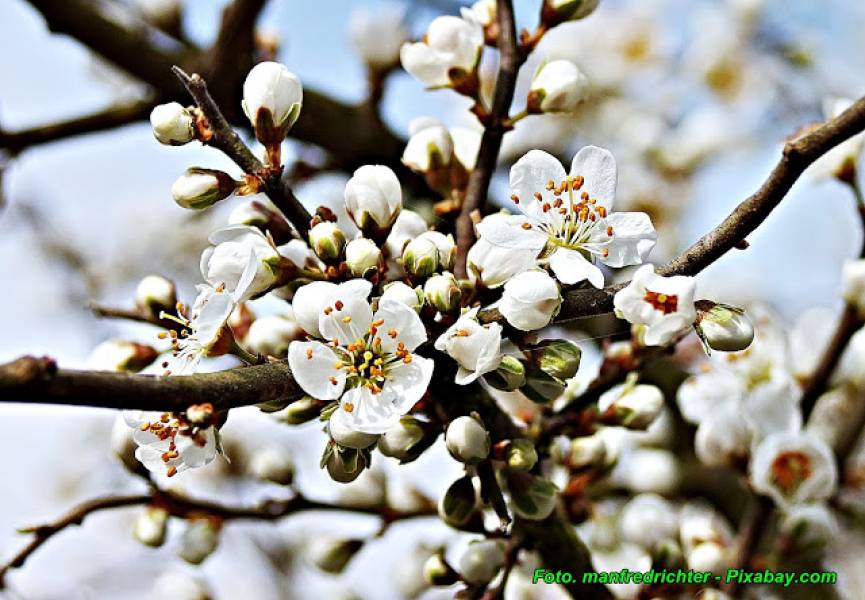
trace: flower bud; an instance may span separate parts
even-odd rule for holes
[[[216,170],[194,167],[186,170],[184,174],[175,181],[171,188],[171,192],[176,203],[183,208],[198,210],[206,208],[228,197],[235,191],[237,184],[227,173]]]
[[[565,382],[554,377],[548,374],[532,363],[526,364],[526,383],[521,389],[522,393],[534,402],[544,404],[552,401],[558,398],[564,393],[566,386]]]
[[[529,471],[534,467],[538,460],[538,455],[535,446],[530,440],[521,438],[510,441],[505,451],[505,462],[510,469],[522,471]]]
[[[371,434],[358,431],[352,428],[348,423],[345,412],[341,410],[337,410],[332,415],[328,422],[328,430],[331,437],[336,443],[343,447],[359,450],[367,448],[376,442],[379,438],[379,434]]]
[[[843,298],[847,304],[857,307],[860,313],[865,313],[865,259],[846,260],[842,269],[842,294]]]
[[[243,86],[242,108],[254,127],[256,137],[262,144],[269,145],[280,144],[299,116],[302,107],[303,89],[299,78],[283,65],[273,62],[263,62],[256,65],[248,74]]]
[[[387,238],[384,246],[387,251],[390,258],[400,258],[406,245],[413,239],[428,231],[428,225],[422,216],[415,212],[407,209],[401,211],[394,224]]]
[[[656,386],[643,384],[636,384],[634,379],[630,378],[626,383],[617,385],[600,396],[598,403],[598,410],[614,424],[633,429],[646,429],[657,417],[664,405],[664,395]]]
[[[317,224],[309,231],[310,245],[318,258],[327,263],[334,263],[339,261],[346,246],[346,239],[345,235],[336,223],[326,221]]]
[[[527,111],[534,114],[541,113],[567,113],[574,112],[585,96],[588,85],[588,80],[575,64],[568,60],[553,60],[542,65],[534,75],[527,100]]]
[[[420,420],[410,415],[402,416],[399,422],[389,428],[381,435],[377,448],[383,455],[394,458],[404,462],[415,459],[416,455],[412,452],[414,448],[424,437],[425,431]]]
[[[438,17],[432,21],[422,42],[404,44],[399,55],[404,69],[428,87],[451,87],[463,94],[476,97],[478,90],[477,66],[480,60],[484,42],[484,32],[482,26],[470,12],[462,18],[449,15]]]
[[[440,550],[432,554],[425,562],[423,568],[424,579],[431,585],[436,586],[449,586],[458,581],[459,577],[458,573],[449,565],[444,556],[443,551]]]
[[[339,446],[330,446],[325,452],[325,467],[330,477],[335,481],[341,483],[348,483],[353,481],[359,477],[367,465],[366,459],[363,453],[356,449]]]
[[[552,377],[561,380],[571,379],[576,375],[580,365],[581,357],[581,350],[575,343],[562,339],[543,340],[537,344],[528,347],[529,358],[539,369]]]
[[[468,250],[467,265],[469,278],[475,285],[490,288],[496,288],[502,286],[515,275],[524,271],[535,265],[537,252],[531,249],[525,250],[507,248],[493,244],[482,237]],[[510,217],[502,212],[486,216],[481,222],[488,225],[498,221],[505,222]]]
[[[606,445],[602,436],[596,433],[592,435],[577,437],[570,441],[566,442],[566,446],[560,450],[559,460],[569,468],[576,469],[604,465],[606,458]]]
[[[742,309],[732,306],[704,300],[696,302],[697,313],[696,332],[706,347],[719,351],[728,352],[740,351],[749,347],[754,338],[754,328]]]
[[[166,536],[169,514],[164,508],[149,506],[138,516],[134,525],[133,532],[134,537],[143,544],[153,547],[159,547],[164,543]]]
[[[216,521],[208,518],[189,519],[180,541],[179,556],[184,560],[195,565],[200,564],[216,550],[219,541],[220,527]]]
[[[174,312],[177,302],[176,288],[173,282],[163,277],[155,275],[148,275],[141,280],[136,288],[135,299],[135,304],[139,311],[153,317],[158,317],[161,312]]]
[[[405,24],[403,11],[396,9],[378,9],[374,13],[364,10],[357,10],[350,15],[349,26],[350,38],[355,49],[364,62],[375,70],[386,70],[399,64],[399,55],[401,46],[408,40],[409,35]]]
[[[347,212],[354,222],[367,238],[379,241],[386,239],[402,208],[402,195],[400,183],[393,171],[388,167],[380,165],[365,165],[356,170],[345,186],[344,197]]]
[[[160,575],[155,579],[152,590],[152,597],[155,598],[175,600],[212,600],[213,597],[208,590],[207,586],[200,580],[185,572],[177,571],[168,571]]]
[[[721,575],[731,566],[732,562],[729,550],[714,542],[704,542],[698,544],[689,551],[686,558],[689,569],[696,571],[709,572],[717,575]]]
[[[452,312],[459,308],[461,299],[461,291],[454,276],[450,273],[446,273],[434,275],[427,280],[424,286],[424,291],[426,299],[435,309],[443,313]]]
[[[479,420],[470,416],[462,416],[455,419],[448,425],[445,438],[447,449],[456,460],[468,464],[476,464],[487,458],[489,454],[491,442],[489,434]]]
[[[582,19],[592,13],[600,5],[600,0],[544,0],[544,4],[541,12],[541,22],[549,29],[566,21]]]
[[[289,425],[299,425],[318,418],[321,411],[321,403],[309,396],[305,396],[291,403],[282,411],[273,415]]]
[[[526,472],[512,471],[507,474],[507,486],[510,493],[510,503],[511,509],[517,516],[531,520],[542,520],[548,517],[555,509],[558,499],[558,489],[551,481]]]
[[[623,536],[629,541],[637,544],[651,551],[658,543],[666,539],[678,538],[679,518],[678,513],[672,504],[657,494],[646,493],[634,496],[623,508],[619,516],[619,525]]]
[[[435,170],[445,169],[450,163],[454,152],[453,140],[448,130],[438,120],[427,118],[420,118],[413,121],[410,126],[411,135],[402,156],[402,162],[413,171],[425,174]]]
[[[471,476],[464,476],[453,482],[442,497],[438,507],[438,513],[441,519],[450,526],[458,528],[468,523],[478,508],[478,497]]]
[[[346,247],[346,264],[351,274],[356,277],[363,277],[367,278],[377,273],[382,260],[382,253],[378,246],[371,240],[364,238],[357,238],[348,243]]]
[[[501,540],[483,540],[470,543],[459,562],[459,571],[465,581],[471,584],[479,586],[489,583],[503,566],[505,558],[505,543]]]
[[[781,521],[781,531],[794,539],[798,548],[820,548],[824,546],[836,537],[839,531],[838,523],[830,510],[823,504],[801,504],[791,506],[784,515]]]
[[[413,288],[402,282],[397,281],[385,285],[380,300],[393,300],[399,302],[408,306],[417,312],[419,312],[423,306],[425,301],[425,296],[423,290],[420,286]]]
[[[510,325],[523,331],[530,331],[544,328],[558,312],[561,304],[561,298],[559,288],[555,281],[545,270],[528,270],[516,275],[505,283],[502,297],[499,303],[499,310]]]
[[[293,319],[283,316],[264,316],[252,322],[244,339],[244,345],[252,352],[266,356],[285,357],[287,353],[288,345],[293,341],[301,339],[305,336],[302,329]]]
[[[507,355],[502,357],[498,367],[493,371],[484,375],[484,377],[488,384],[497,389],[505,391],[513,391],[525,385],[526,381],[526,369],[522,362],[513,356]]]
[[[278,213],[269,201],[263,199],[259,200],[251,200],[238,204],[230,213],[228,219],[229,225],[245,225],[254,227],[271,235],[277,244],[289,244],[293,242],[303,245],[304,250],[308,248],[304,242],[293,238],[293,233],[291,227],[282,215]],[[284,254],[291,258],[290,253]],[[303,266],[302,260],[298,266]]]
[[[151,346],[125,340],[112,339],[104,341],[92,350],[88,359],[91,368],[95,370],[130,372],[136,372],[140,371],[154,362],[159,355]]]
[[[449,270],[455,262],[456,248],[453,238],[450,234],[446,235],[433,231],[423,233],[409,242],[405,247],[402,254],[403,266],[408,273],[419,278],[429,277],[438,270]]]
[[[290,485],[294,479],[294,466],[289,453],[282,448],[274,447],[270,447],[255,452],[250,461],[249,468],[253,475],[259,479],[272,482],[281,485]]]
[[[364,541],[357,539],[317,538],[313,541],[310,551],[310,559],[316,567],[323,571],[333,574],[338,574],[343,571],[353,556],[363,547]]]
[[[161,144],[177,146],[186,144],[194,139],[194,119],[190,111],[177,102],[157,105],[150,114],[150,120],[154,136]]]

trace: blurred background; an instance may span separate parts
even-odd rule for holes
[[[576,148],[589,143],[611,148],[619,163],[618,207],[649,211],[661,235],[652,262],[667,261],[716,224],[761,183],[777,159],[783,139],[801,127],[822,120],[825,100],[865,94],[865,4],[848,0],[607,0],[585,21],[563,25],[547,35],[522,72],[514,109],[521,110],[531,74],[541,58],[570,58],[589,76],[593,91],[577,116],[530,116],[506,137],[501,167],[492,187],[494,199],[507,198],[507,166],[530,148],[543,148],[568,160]],[[190,301],[199,280],[198,256],[210,231],[224,223],[237,198],[194,216],[171,201],[170,184],[189,164],[238,172],[219,152],[194,144],[174,149],[156,144],[146,117],[100,131],[30,145],[13,134],[118,107],[146,103],[159,92],[65,35],[53,35],[35,5],[59,3],[0,0],[0,33],[5,50],[0,58],[0,112],[2,187],[0,191],[0,309],[7,332],[0,339],[2,362],[24,354],[49,354],[65,367],[87,367],[89,351],[103,340],[118,336],[154,344],[152,327],[95,318],[88,302],[129,307],[136,282],[154,272],[176,280],[181,297]],[[151,550],[135,542],[130,533],[135,510],[99,514],[58,536],[10,577],[10,598],[149,598],[161,576],[178,571],[200,578],[217,598],[290,598],[320,595],[330,598],[401,598],[417,592],[420,561],[407,558],[457,536],[434,518],[398,525],[368,544],[339,579],[309,567],[302,549],[323,532],[369,535],[377,529],[376,519],[314,514],[288,518],[277,525],[229,524],[217,553],[196,570],[184,565],[169,549]],[[257,20],[258,52],[286,64],[310,89],[335,101],[336,120],[315,122],[304,106],[302,141],[288,140],[284,152],[301,200],[310,207],[340,201],[347,170],[365,162],[400,159],[364,154],[350,112],[368,100],[366,69],[349,36],[359,10],[375,20],[401,10],[412,36],[420,36],[435,15],[457,12],[462,3],[440,0],[410,2],[270,0]],[[765,302],[791,323],[812,305],[839,308],[840,260],[856,255],[862,235],[849,189],[814,169],[749,240],[751,248],[727,256],[699,276],[701,295],[736,303]],[[24,543],[15,529],[56,516],[77,501],[96,495],[136,489],[136,484],[109,455],[114,413],[91,409],[4,406],[0,408],[0,467],[6,484],[0,498],[0,556],[6,559]],[[250,409],[234,411],[225,430],[229,456],[276,444],[293,452],[300,487],[316,498],[392,496],[396,504],[419,492],[436,499],[461,469],[438,447],[404,469],[383,460],[354,484],[337,488],[317,469],[321,434],[317,423],[288,429]],[[399,69],[387,78],[378,110],[385,127],[404,140],[412,118],[431,115],[451,126],[480,127],[468,111],[468,101],[449,91],[429,92]],[[235,467],[216,463],[171,484],[235,506],[286,493],[282,489],[225,475]],[[147,28],[148,39],[167,51],[212,45],[227,1],[183,0],[179,39]],[[83,3],[136,32],[163,2],[106,0]],[[538,1],[519,0],[518,27],[535,27]],[[858,569],[849,550],[845,586],[861,594],[852,576]],[[252,305],[257,315],[279,312],[279,305],[267,299]],[[495,55],[489,51],[483,67],[489,89],[495,73]],[[544,591],[514,584],[511,597]],[[308,144],[326,135],[337,152]],[[411,200],[421,209],[430,205],[421,195]],[[583,367],[591,378],[591,348]]]

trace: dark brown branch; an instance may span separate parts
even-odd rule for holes
[[[758,548],[764,533],[774,510],[773,501],[766,496],[754,495],[751,505],[746,513],[740,526],[734,563],[730,568],[749,571],[751,559]],[[735,579],[725,584],[725,591],[733,598],[739,597],[739,592],[741,588],[741,583]]]
[[[27,559],[54,535],[73,525],[81,525],[87,516],[100,511],[131,506],[154,505],[163,508],[173,517],[186,518],[204,515],[222,520],[255,520],[274,521],[296,513],[308,511],[346,511],[379,516],[387,526],[396,521],[435,515],[436,511],[432,505],[413,511],[397,511],[388,506],[339,505],[311,500],[299,494],[286,501],[267,502],[257,507],[248,508],[227,506],[211,502],[191,499],[166,491],[155,489],[150,493],[130,496],[112,496],[91,500],[80,504],[52,523],[23,529],[22,533],[31,533],[35,537],[5,565],[0,566],[0,590],[5,586],[5,577],[9,570],[23,566]]]
[[[485,121],[485,128],[481,141],[474,169],[470,175],[461,210],[456,222],[457,246],[457,262],[455,266],[455,275],[459,278],[467,278],[466,264],[468,251],[475,239],[473,213],[482,209],[486,202],[491,179],[497,164],[503,137],[508,129],[505,125],[514,95],[519,68],[525,60],[525,56],[518,45],[517,40],[514,14],[511,0],[498,0],[496,10],[499,28],[498,45],[500,52],[500,63],[492,105]]]
[[[179,323],[168,319],[161,319],[134,309],[126,309],[104,306],[94,303],[90,303],[89,307],[93,314],[99,317],[123,319],[153,325],[162,329],[179,331],[183,328]]]
[[[219,410],[278,400],[299,399],[304,393],[295,382],[286,363],[277,362],[211,373],[166,377],[121,373],[59,369],[51,358],[26,356],[0,366],[0,402],[11,403],[71,405],[119,409],[132,409],[183,412],[192,404],[210,403]]]
[[[781,159],[758,190],[740,204],[717,226],[697,241],[680,256],[657,270],[660,274],[668,276],[679,275],[694,276],[739,244],[759,226],[783,199],[806,168],[821,156],[837,145],[865,129],[865,98],[861,98],[839,116],[821,125],[814,127],[785,144]],[[560,322],[612,312],[614,294],[627,284],[618,284],[601,290],[593,289],[574,290],[564,294],[562,308],[555,321]],[[479,315],[485,323],[503,318],[496,309],[487,309]]]
[[[294,226],[304,239],[309,231],[311,216],[296,197],[291,189],[281,178],[279,172],[269,172],[243,141],[226,119],[210,94],[206,83],[202,77],[197,74],[189,75],[175,65],[172,70],[181,81],[208,121],[209,127],[214,136],[205,143],[222,151],[248,174],[260,177],[264,183],[265,191],[268,196]]]

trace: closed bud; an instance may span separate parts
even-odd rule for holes
[[[186,170],[184,174],[175,181],[171,189],[172,196],[177,204],[184,208],[199,210],[206,208],[228,197],[235,191],[237,184],[227,173],[217,170],[194,167]]]
[[[722,575],[732,564],[732,557],[729,549],[711,541],[696,544],[688,553],[686,557],[689,569],[696,571],[700,571],[712,573],[716,575]]]
[[[318,418],[321,411],[321,403],[309,396],[305,396],[291,403],[282,411],[273,415],[289,425],[299,425]]]
[[[461,300],[461,291],[454,276],[450,273],[446,273],[434,275],[427,280],[424,286],[425,297],[429,304],[442,313],[446,313],[454,311],[459,308]]]
[[[139,311],[153,317],[158,317],[161,312],[174,312],[177,302],[176,286],[173,282],[163,277],[155,275],[148,275],[141,280],[136,288],[135,299],[135,304]]]
[[[218,545],[220,532],[220,525],[214,520],[207,518],[189,519],[180,541],[179,556],[184,560],[195,565],[200,564],[215,551]]]
[[[681,546],[677,540],[668,538],[657,542],[652,550],[652,555],[656,564],[665,569],[670,570],[682,569],[684,566],[684,555]],[[703,600],[706,596],[699,596]]]
[[[860,315],[865,313],[865,259],[857,259],[855,260],[848,260],[843,264],[842,273],[842,294],[843,298],[847,304],[858,308]]]
[[[660,389],[653,385],[637,384],[635,378],[629,377],[626,383],[618,385],[602,394],[598,402],[598,407],[605,419],[612,424],[619,425],[633,429],[646,429],[655,419],[663,408],[664,396]]]
[[[357,169],[347,183],[344,192],[345,207],[349,215],[366,237],[378,242],[386,239],[402,208],[402,193],[399,181],[395,174],[389,167],[381,165],[366,165]]]
[[[92,350],[88,359],[89,366],[95,370],[130,372],[136,372],[140,371],[154,362],[158,356],[157,351],[150,346],[126,340],[113,339],[101,343]]]
[[[364,277],[368,278],[378,272],[382,259],[382,253],[379,247],[371,240],[364,238],[357,238],[348,243],[345,250],[346,256],[346,263],[350,273],[356,277]]]
[[[447,449],[456,460],[468,464],[477,464],[489,456],[491,442],[489,434],[479,420],[470,416],[462,416],[455,419],[448,425],[445,438]]]
[[[359,450],[367,448],[375,443],[378,439],[380,435],[361,432],[353,429],[347,419],[345,411],[337,410],[332,415],[328,422],[328,430],[331,437],[336,443],[343,447]]]
[[[571,379],[576,375],[580,365],[581,357],[581,350],[575,343],[562,339],[553,339],[540,342],[527,348],[530,360],[543,372],[559,380]]]
[[[511,501],[510,505],[513,512],[524,519],[535,520],[542,520],[546,518],[552,513],[556,506],[558,498],[558,488],[549,480],[522,471],[510,471],[507,476],[507,485]]]
[[[518,274],[509,279],[504,285],[504,291],[499,304],[499,310],[509,324],[523,331],[531,331],[544,328],[558,312],[562,301],[559,287],[555,280],[544,270],[531,269]]]
[[[283,65],[273,62],[263,62],[256,65],[248,74],[243,86],[243,94],[242,107],[254,128],[256,137],[262,144],[269,145],[280,144],[300,114],[303,98],[303,89],[299,78]]]
[[[310,245],[318,258],[327,263],[333,263],[338,262],[341,258],[346,245],[346,237],[342,230],[338,227],[336,223],[325,221],[314,226],[309,232]]]
[[[538,461],[538,455],[535,446],[530,440],[519,438],[511,441],[507,446],[505,453],[505,462],[510,469],[521,471],[528,471],[532,469]]]
[[[152,597],[168,600],[213,600],[206,584],[199,579],[181,571],[167,571],[158,576],[153,583],[152,592]]]
[[[453,482],[442,497],[438,507],[438,513],[441,519],[450,526],[458,528],[468,523],[478,508],[478,497],[471,476],[464,476]]]
[[[355,49],[366,64],[376,70],[386,70],[398,65],[400,49],[409,36],[405,23],[403,10],[395,9],[379,9],[374,12],[359,10],[353,12],[349,21],[349,32],[352,43]]]
[[[606,458],[606,445],[601,435],[596,433],[592,435],[577,437],[572,440],[565,441],[561,446],[556,446],[556,457],[558,461],[572,469],[577,469],[604,465]]]
[[[454,150],[453,140],[448,130],[435,119],[421,118],[414,120],[410,126],[411,135],[402,156],[402,162],[413,171],[425,174],[446,168],[450,164]]]
[[[459,562],[459,570],[464,580],[473,585],[479,586],[488,584],[496,575],[503,565],[505,560],[505,543],[501,540],[484,540],[470,543]]]
[[[459,575],[448,563],[445,558],[443,551],[439,550],[430,556],[425,562],[423,568],[423,576],[427,583],[434,586],[447,586],[451,585],[459,580]]]
[[[313,541],[310,551],[310,559],[316,567],[323,571],[333,574],[338,574],[343,571],[353,556],[363,547],[364,541],[357,539],[318,538]]]
[[[325,451],[324,464],[329,476],[335,481],[341,483],[348,483],[357,479],[367,466],[366,457],[362,452],[356,449],[329,444]]]
[[[529,113],[567,113],[574,112],[585,97],[589,79],[570,60],[553,60],[542,65],[534,75],[527,100],[527,109]]]
[[[547,28],[551,28],[564,22],[572,20],[578,20],[584,18],[592,13],[600,5],[600,0],[544,0],[541,15],[541,21]]]
[[[413,288],[402,282],[397,281],[385,285],[382,293],[381,300],[393,300],[399,302],[408,306],[417,312],[419,312],[423,306],[425,301],[425,296],[423,290],[420,286]]]
[[[169,514],[164,508],[152,507],[146,507],[136,520],[133,529],[133,535],[139,542],[152,547],[159,547],[164,543],[166,536]]]
[[[505,391],[512,391],[522,387],[526,382],[526,369],[522,362],[513,356],[504,355],[495,371],[485,374],[484,377],[488,384],[497,389]]]
[[[409,415],[402,417],[398,423],[390,427],[381,435],[377,448],[383,455],[394,458],[404,462],[414,459],[416,456],[412,449],[424,438],[425,431],[421,420]]]
[[[837,521],[829,508],[823,504],[801,504],[791,506],[785,513],[781,521],[781,531],[792,537],[795,541],[798,548],[802,549],[813,548],[821,548],[834,539],[838,535],[839,529]]]
[[[542,370],[536,365],[529,362],[526,366],[526,383],[521,389],[522,393],[535,402],[543,404],[550,402],[561,396],[564,391],[566,386],[563,381],[549,374]]]
[[[272,482],[281,485],[290,485],[294,479],[294,465],[288,452],[281,448],[275,447],[270,447],[255,452],[250,461],[249,468],[253,475],[259,479]]]
[[[425,278],[440,270],[448,270],[454,266],[456,254],[456,247],[452,234],[445,235],[439,232],[429,231],[421,234],[409,242],[405,247],[402,254],[403,266],[408,273],[419,278]]]
[[[706,300],[696,301],[697,314],[696,331],[708,352],[710,348],[718,351],[729,352],[741,351],[749,347],[754,338],[754,329],[750,320],[740,308],[724,304],[719,304]]]
[[[292,341],[303,339],[305,334],[300,326],[292,318],[274,315],[259,318],[252,322],[244,339],[244,344],[251,352],[258,353],[264,356],[272,356],[283,358],[287,355],[288,346]]]
[[[160,143],[167,145],[183,145],[193,140],[195,136],[194,131],[194,119],[190,111],[177,102],[157,105],[150,114],[150,120],[154,136]]]

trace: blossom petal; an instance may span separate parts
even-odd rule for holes
[[[567,175],[560,161],[549,153],[539,150],[531,150],[518,160],[511,168],[509,178],[511,192],[519,198],[519,208],[526,214],[536,219],[543,220],[543,215],[535,193],[540,193],[543,200],[552,204],[555,198],[552,191],[547,189],[548,182],[552,181],[558,186]]]
[[[335,367],[340,359],[332,349],[317,341],[307,342],[294,341],[289,345],[288,360],[293,376],[297,382],[305,392],[314,398],[323,400],[336,399],[342,395],[346,381],[346,371]]]
[[[590,198],[596,199],[599,206],[603,206],[610,212],[614,202],[617,179],[617,169],[615,158],[608,150],[595,146],[585,146],[573,158],[570,172],[570,176],[583,176],[584,180],[582,191],[588,193]]]
[[[322,311],[319,317],[319,329],[323,338],[328,340],[337,339],[340,346],[345,346],[359,339],[363,339],[368,332],[372,321],[372,311],[368,302],[364,299],[349,295],[344,297],[338,291],[333,300],[333,304],[329,304]]]
[[[383,350],[388,353],[393,353],[401,341],[408,351],[412,351],[428,339],[426,330],[419,316],[413,309],[398,301],[383,298],[379,303],[378,309],[373,317],[375,321],[381,320],[385,321],[378,328]],[[393,332],[394,336],[389,335]]]
[[[677,333],[691,326],[693,320],[688,318],[680,313],[673,313],[663,316],[660,320],[647,327],[644,334],[644,343],[648,346],[660,346],[665,345],[671,341]]]
[[[292,305],[297,323],[309,334],[316,337],[321,337],[319,326],[319,315],[330,300],[337,287],[333,282],[315,281],[300,287],[296,292],[293,299]]]
[[[648,215],[640,212],[613,212],[606,219],[607,225],[613,228],[613,238],[606,247],[609,252],[607,256],[599,258],[602,262],[613,268],[618,268],[629,265],[640,264],[644,262],[655,245],[657,238],[657,234]]]
[[[412,362],[408,364],[403,363],[396,367],[392,367],[388,372],[387,381],[384,387],[383,392],[390,400],[394,408],[400,416],[407,413],[421,399],[428,389],[434,367],[434,361],[425,357],[414,355]]]
[[[495,219],[484,219],[477,227],[478,232],[482,239],[494,246],[504,248],[516,250],[531,250],[537,253],[543,248],[547,241],[548,236],[537,228],[535,224],[524,216],[516,215],[512,215]],[[525,223],[531,224],[531,228],[525,229]]]
[[[602,288],[604,284],[604,276],[601,270],[585,258],[580,252],[565,248],[558,248],[550,258],[550,268],[561,283],[568,285],[578,283],[587,279],[595,288]]]

